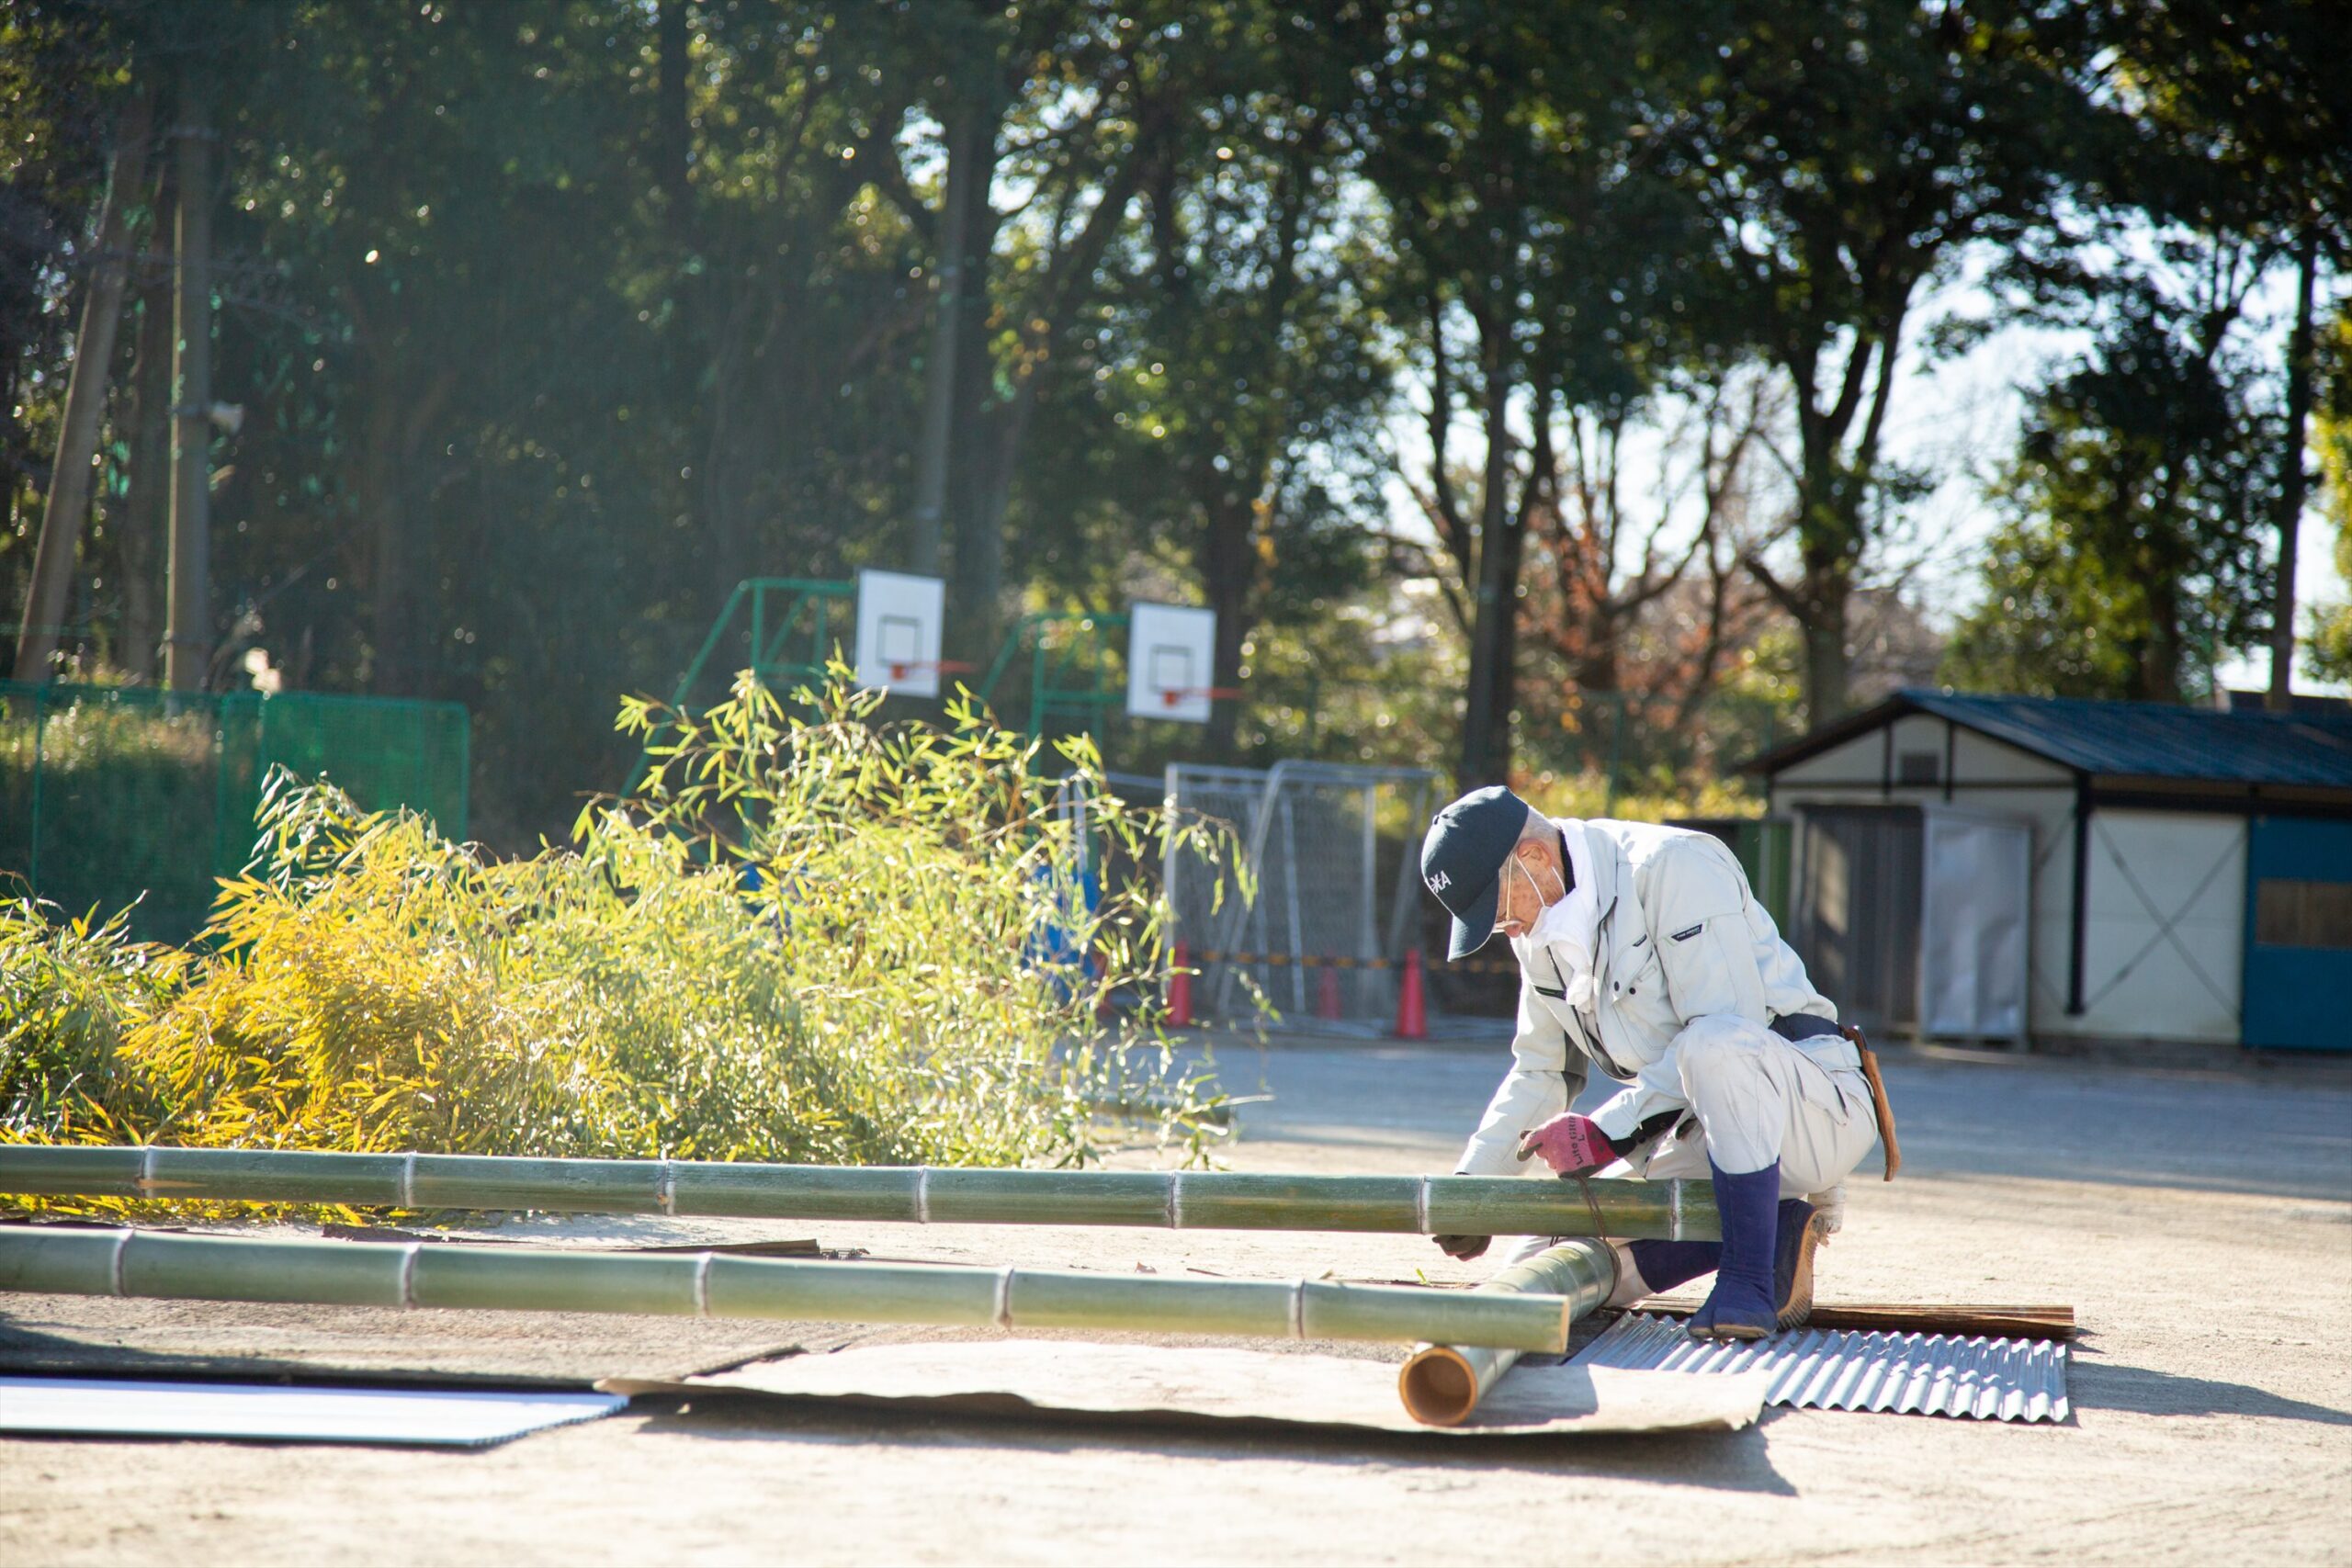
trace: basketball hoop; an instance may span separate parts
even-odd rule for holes
[[[1216,615],[1210,609],[1137,603],[1130,608],[1126,710],[1130,716],[1140,720],[1205,724],[1211,721],[1213,699],[1239,695],[1238,691],[1206,683],[1215,674]]]
[[[939,695],[939,672],[945,669],[970,669],[968,665],[950,665],[941,660],[944,585],[941,579],[866,569],[860,571],[857,581],[856,638],[854,665],[861,687],[926,699]]]

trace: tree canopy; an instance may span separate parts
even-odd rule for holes
[[[59,662],[13,675],[160,679],[173,425],[209,442],[209,680],[232,682],[254,646],[295,686],[460,700],[474,711],[484,830],[524,844],[627,772],[615,698],[670,689],[740,579],[917,568],[949,579],[956,657],[985,663],[1021,613],[1183,600],[1218,611],[1216,685],[1241,688],[1198,749],[1230,761],[1315,750],[1444,764],[1470,784],[1565,760],[1606,708],[1641,766],[1702,767],[1856,699],[1868,619],[1896,600],[1902,522],[1941,479],[1895,448],[1907,377],[2008,319],[2064,326],[2082,346],[2046,366],[1993,492],[2004,518],[1959,625],[1950,675],[2020,689],[2177,697],[2270,635],[2308,478],[2303,429],[2341,439],[2328,357],[2352,170],[2341,102],[2316,73],[2352,45],[2352,18],[2319,0],[2061,5],[2045,0],[1780,0],[1639,7],[1591,0],[433,0],[391,6],[334,0],[0,0],[0,596],[17,613],[44,527],[72,530]],[[80,517],[49,518],[78,325],[99,294],[101,220],[134,102],[153,106],[153,152],[116,201],[124,281]],[[173,387],[177,142],[208,139],[213,419],[191,419]],[[2299,277],[2316,328],[2279,324]],[[1951,308],[1966,277],[1990,313]]]

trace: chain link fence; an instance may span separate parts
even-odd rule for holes
[[[1193,993],[1203,1012],[1230,1018],[1250,1011],[1252,986],[1287,1016],[1385,1026],[1395,1018],[1399,969],[1417,935],[1418,851],[1440,778],[1430,770],[1284,761],[1264,770],[1174,762],[1166,771],[1168,802],[1181,813],[1220,820],[1231,829],[1255,878],[1253,896],[1213,905],[1213,871],[1192,855],[1170,853],[1163,867],[1174,932],[1200,976]]]

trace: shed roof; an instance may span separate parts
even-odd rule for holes
[[[2352,788],[2352,704],[2333,713],[2222,711],[2153,703],[1950,694],[1931,689],[1905,688],[1871,709],[1846,717],[1753,760],[1746,770],[1770,775],[1912,713],[1928,714],[2086,774],[2222,784]]]

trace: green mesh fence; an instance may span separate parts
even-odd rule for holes
[[[432,818],[446,835],[465,836],[470,726],[461,705],[302,694],[173,694],[148,689],[0,683],[0,894],[33,893],[75,916],[96,906],[102,915],[138,902],[131,925],[145,939],[183,942],[204,921],[219,876],[234,874],[251,857],[261,784],[277,764],[306,778],[328,777],[368,809],[405,806]]]

